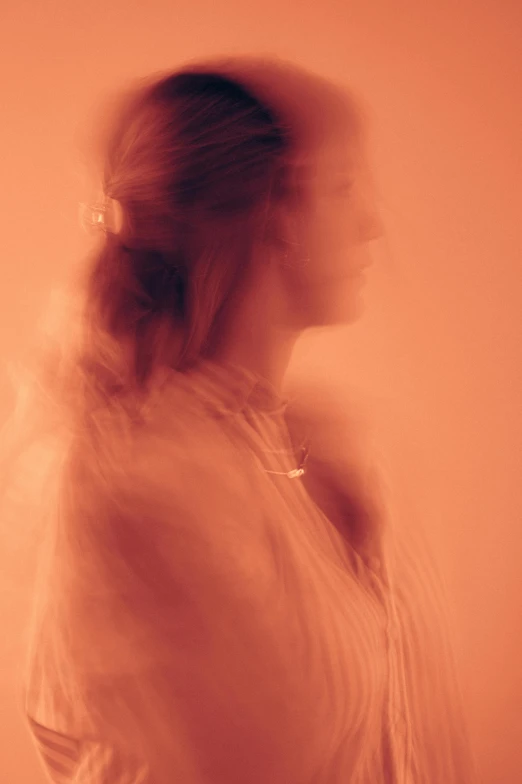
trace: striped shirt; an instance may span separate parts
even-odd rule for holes
[[[30,655],[25,704],[30,729],[51,782],[88,784],[268,784],[466,784],[474,780],[447,633],[440,585],[419,531],[400,531],[375,502],[372,484],[354,476],[353,464],[340,458],[333,471],[327,457],[311,450],[306,476],[291,480],[286,474],[297,467],[290,406],[267,384],[242,368],[206,362],[187,374],[174,374],[160,387],[141,424],[131,435],[76,450],[65,467],[59,514]],[[103,464],[104,471],[93,471],[93,460]]]

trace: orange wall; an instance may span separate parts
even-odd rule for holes
[[[425,518],[440,553],[454,600],[454,619],[477,758],[484,784],[513,784],[522,780],[522,678],[521,671],[522,455],[522,374],[521,157],[522,5],[514,0],[440,0],[433,2],[370,0],[265,0],[264,4],[234,0],[227,2],[164,0],[73,3],[63,0],[19,0],[1,12],[2,94],[0,207],[4,261],[0,273],[0,354],[12,360],[26,345],[48,287],[85,248],[77,221],[77,203],[88,195],[76,145],[97,96],[128,77],[176,65],[197,55],[253,51],[276,52],[350,83],[366,94],[375,114],[374,151],[388,231],[387,247],[382,243],[366,294],[366,315],[356,327],[307,340],[296,358],[304,373],[325,368],[340,386],[348,382],[373,408],[381,447],[416,513]],[[0,770],[11,784],[43,781],[14,705],[13,668],[19,652],[18,607],[0,583],[0,612],[7,621],[7,639],[0,643]],[[0,405],[5,413],[10,399],[4,377],[0,375]]]

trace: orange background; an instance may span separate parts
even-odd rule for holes
[[[366,315],[356,326],[305,340],[295,359],[303,372],[328,374],[340,389],[346,385],[372,408],[381,449],[399,483],[404,483],[408,506],[428,524],[452,593],[457,646],[477,760],[484,784],[513,784],[522,781],[522,583],[519,572],[522,561],[522,317],[522,156],[520,140],[522,124],[522,5],[515,0],[393,0],[266,0],[262,5],[251,2],[97,0],[81,3],[58,0],[19,0],[2,11],[0,48],[3,60],[0,202],[2,231],[0,350],[4,360],[15,359],[26,346],[48,290],[72,261],[85,252],[85,238],[78,226],[78,203],[90,196],[77,145],[99,96],[129,77],[179,65],[188,58],[218,53],[275,52],[351,84],[365,94],[374,112],[373,148],[388,238],[379,244],[366,292]],[[5,635],[0,635],[0,771],[9,784],[38,784],[44,780],[16,707],[13,671],[20,652],[20,613],[25,601],[23,587],[15,599],[0,581],[0,609]],[[7,413],[11,398],[4,372],[0,377],[0,415]],[[11,575],[24,568],[0,557],[0,573]]]

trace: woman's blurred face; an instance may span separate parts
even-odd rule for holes
[[[343,139],[338,139],[324,146],[317,155],[313,173],[307,186],[310,200],[300,233],[303,239],[304,252],[309,258],[308,263],[292,273],[296,307],[300,321],[307,326],[323,326],[353,322],[361,313],[361,291],[365,280],[364,271],[371,262],[371,248],[368,242],[382,235],[382,227],[376,207],[369,167],[362,150],[356,150]]]

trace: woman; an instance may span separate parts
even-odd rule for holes
[[[193,65],[134,89],[117,109],[104,137],[104,203],[93,219],[105,228],[102,243],[84,279],[78,334],[67,353],[48,361],[46,382],[60,414],[65,446],[57,475],[55,504],[42,550],[24,707],[32,732],[52,781],[97,784],[250,784],[463,783],[471,780],[467,749],[439,605],[439,590],[414,532],[406,538],[392,536],[373,476],[354,446],[355,435],[313,397],[293,404],[282,395],[284,377],[295,343],[305,329],[350,322],[359,314],[358,294],[369,241],[380,234],[364,153],[365,129],[362,112],[349,95],[317,77],[277,60],[239,58]]]

